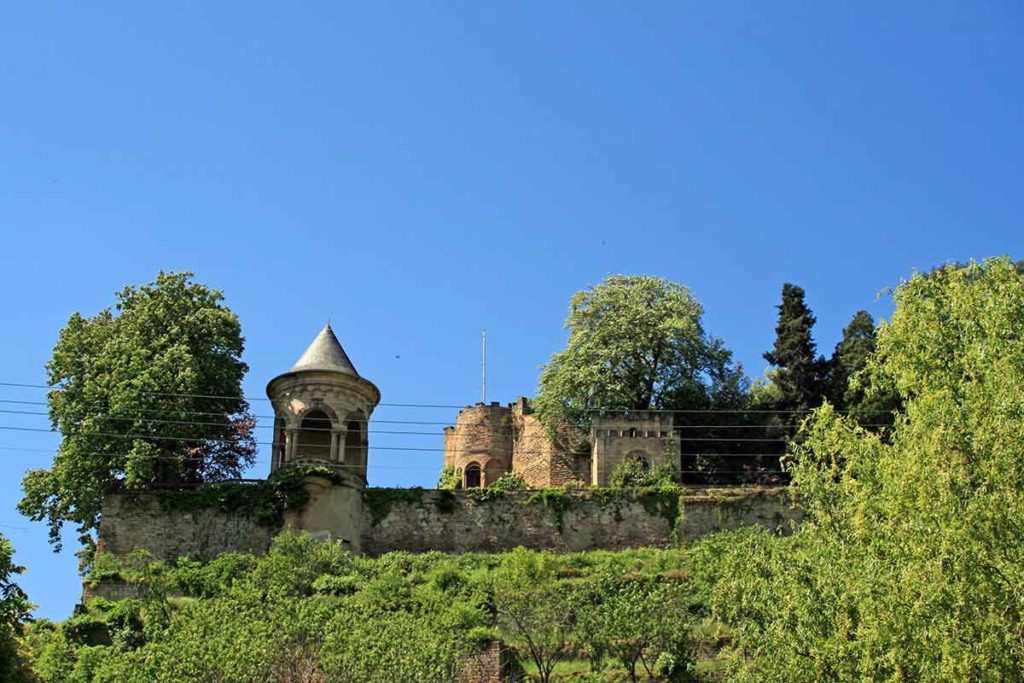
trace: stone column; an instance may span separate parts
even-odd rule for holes
[[[298,437],[298,430],[295,428],[287,428],[286,433],[285,462],[289,462],[294,461],[297,448]]]
[[[341,462],[342,458],[342,454],[339,450],[339,431],[335,429],[332,429],[331,434],[330,457],[330,462]]]

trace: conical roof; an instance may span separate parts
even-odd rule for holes
[[[291,372],[311,370],[330,371],[343,373],[359,377],[357,372],[329,324],[327,324],[319,333],[292,368]]]

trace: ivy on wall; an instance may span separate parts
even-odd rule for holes
[[[208,484],[196,489],[162,491],[157,495],[161,504],[166,511],[190,512],[208,509],[214,509],[251,517],[261,525],[272,528],[282,525],[285,511],[301,507],[308,501],[308,495],[302,485],[303,479],[310,476],[322,477],[336,484],[344,483],[343,477],[329,467],[312,465],[297,465],[279,470],[265,480],[248,482],[238,481],[227,481]]]
[[[370,515],[371,524],[376,525],[387,517],[395,503],[420,503],[424,492],[423,488],[373,488],[364,490],[363,502],[365,511]]]

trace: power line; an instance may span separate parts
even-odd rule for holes
[[[720,413],[743,414],[797,414],[814,412],[815,408],[786,410],[782,409],[658,409],[650,408],[640,409],[606,407],[593,409],[591,413],[598,414],[604,412],[634,414],[654,413],[665,414],[715,414]],[[267,397],[255,397],[240,395],[231,396],[137,390],[129,393],[144,395],[218,400],[259,401],[273,402],[289,400],[288,398],[274,399]],[[464,405],[417,403],[392,403],[382,402],[375,405],[379,407],[397,407],[439,409],[465,409],[487,404]],[[23,388],[44,389],[60,391],[63,387],[57,386],[4,382],[0,382],[0,386]],[[866,411],[875,414],[887,414],[893,411]],[[367,401],[356,404],[369,405]]]
[[[268,397],[255,397],[240,395],[223,395],[201,394],[169,392],[137,390],[131,393],[144,395],[202,399],[251,402],[256,401],[263,401],[273,403],[274,400],[288,400],[286,399],[272,399]],[[412,404],[400,403],[378,403],[377,406],[396,407],[431,408],[464,408],[465,406],[457,405],[416,403]],[[22,383],[0,382],[0,386],[19,388],[43,389],[60,391],[62,387],[58,385],[41,385]],[[368,406],[369,402],[358,402]]]
[[[421,472],[423,468],[409,465],[382,465],[374,464],[366,466],[367,470],[416,471]],[[679,469],[678,474],[707,474],[744,473],[750,471],[749,469],[734,469],[730,470],[716,469],[710,472],[698,469]],[[352,465],[341,463],[332,462],[328,465],[333,468],[352,470],[362,470],[364,466],[360,465]],[[774,474],[787,474],[784,470],[757,469],[757,473]],[[173,456],[166,456],[150,455],[146,459],[161,460],[178,460]],[[272,461],[264,460],[255,460],[248,465],[272,465]],[[12,450],[19,451],[31,449],[0,447],[0,450]],[[102,452],[83,453],[83,455],[109,455]],[[202,483],[219,483],[215,481]],[[225,482],[234,480],[221,480]]]
[[[420,471],[422,467],[407,465],[394,466],[373,464],[367,464],[366,469],[411,470]],[[37,452],[49,452],[53,449],[37,449],[5,446],[0,447],[0,451]],[[146,455],[143,460],[157,460],[180,461],[184,459],[179,456],[153,455]],[[244,464],[244,469],[256,465],[272,465],[272,460],[255,459]],[[362,469],[364,465],[352,465],[343,463],[331,462],[330,467],[346,469]],[[85,456],[111,455],[101,451],[94,451],[79,454]]]
[[[367,424],[431,426],[444,426],[453,428],[455,436],[478,433],[502,436],[510,436],[518,440],[548,437],[545,435],[528,435],[516,436],[520,429],[510,426],[497,427],[483,424],[467,424],[452,426],[448,422],[404,420],[370,419]],[[140,417],[113,415],[98,415],[91,419],[110,421],[137,422],[148,425],[161,424],[170,424],[217,427],[230,427],[230,423],[189,420],[178,420],[153,417]],[[710,430],[743,429],[772,430],[783,428],[775,425],[753,425],[711,424],[672,425],[672,431],[682,433],[686,430]],[[368,433],[375,434],[397,434],[445,436],[446,431],[399,431],[370,429]],[[743,441],[744,437],[718,436],[695,437],[691,439],[678,438],[682,440],[707,441],[723,440],[732,441]],[[47,417],[48,413],[32,411],[8,410],[0,409],[0,414],[23,415]],[[305,432],[335,432],[335,428],[306,426],[300,429]],[[277,429],[277,425],[257,424],[253,425],[253,429]],[[875,428],[890,428],[888,424],[865,424],[859,426]],[[786,440],[783,436],[770,441]],[[159,411],[164,415],[174,411]],[[637,438],[662,438],[653,436]],[[55,432],[61,431],[50,429]]]
[[[377,418],[372,418],[367,421],[372,424],[432,425],[449,427],[458,431],[475,430],[487,430],[492,433],[516,432],[518,428],[511,426],[496,426],[478,423],[462,424],[444,421],[400,420]],[[759,424],[726,424],[705,423],[671,425],[672,430],[697,429],[782,429],[783,425]],[[166,423],[189,424],[200,426],[223,426],[224,422],[206,422],[194,420],[169,420],[161,418],[136,417],[125,415],[96,415],[96,419],[125,420],[135,420],[153,423]],[[178,411],[167,408],[162,409],[132,409],[137,413],[175,414],[179,413],[200,415],[225,416],[224,412],[209,412],[185,410]],[[0,409],[0,414],[15,414],[48,417],[49,412],[9,410]],[[0,400],[0,403],[38,405],[47,405],[43,402]],[[859,425],[863,427],[885,428],[893,425],[883,423]],[[257,420],[276,419],[276,416],[250,415]],[[333,431],[329,428],[305,427],[306,431]],[[578,424],[568,424],[564,426],[583,429],[586,425]],[[254,428],[273,429],[272,425],[258,425]]]
[[[114,415],[97,415],[95,419],[144,422],[148,424],[184,424],[198,426],[228,427],[224,422],[208,422],[192,420],[173,420],[160,418],[138,417]],[[672,430],[701,429],[773,429],[778,427],[771,425],[733,425],[700,424],[696,425],[673,425]],[[514,427],[496,427],[482,424],[454,425],[454,429],[463,431],[484,430],[492,434],[514,434],[518,430]],[[449,422],[373,419],[369,419],[369,424],[430,425],[440,425],[451,426]],[[4,410],[0,408],[0,414],[9,414],[39,416],[47,417],[48,413],[36,411]],[[371,431],[371,433],[399,433],[441,435],[444,432],[401,432]],[[303,427],[302,431],[323,432],[336,431],[332,428],[312,427]],[[275,429],[275,425],[255,424],[254,429]],[[885,427],[890,425],[876,424],[874,425],[860,425],[866,427]],[[165,415],[174,411],[159,411]],[[533,438],[528,436],[519,438]]]
[[[699,442],[710,441],[747,442],[774,442],[787,441],[786,437],[772,438],[725,437],[669,437],[634,437],[638,438],[670,438],[676,441],[686,442],[691,441]],[[156,435],[125,435],[97,432],[92,433],[73,433],[65,436],[101,436],[133,438],[149,438],[172,439],[186,441],[223,441],[231,443],[235,441],[228,439],[211,439],[200,436],[194,437],[176,437]],[[367,430],[367,434],[442,436],[444,433],[420,431],[396,430],[372,430]],[[57,433],[62,433],[59,429],[31,428],[16,426],[6,426],[0,425],[0,429],[7,429],[17,431],[35,431]],[[173,420],[148,420],[153,423],[172,424],[222,426],[215,423],[197,423],[189,421]],[[515,441],[523,441],[537,439],[551,441],[546,434],[519,436]],[[303,432],[315,432],[330,433],[336,431],[330,428],[320,428],[308,427],[299,430]],[[110,418],[114,419],[132,419],[130,418]],[[274,428],[268,425],[262,428]],[[0,410],[0,413],[11,412]]]
[[[132,408],[132,411],[140,413],[154,413],[165,414],[171,412],[195,415],[218,416],[225,416],[224,411],[203,411],[182,409],[178,410],[172,410],[168,408]],[[451,425],[453,421],[427,421],[393,420],[372,417],[371,422],[403,424],[438,425]],[[45,401],[32,401],[0,399],[0,404],[9,404],[43,406],[50,405]],[[276,415],[267,415],[251,414],[255,419],[271,420],[276,419]],[[28,414],[36,414],[44,416],[49,416],[45,411],[37,413],[24,413]]]
[[[400,446],[368,446],[368,451],[387,451],[433,453],[470,453],[486,455],[478,449],[451,449],[424,447]],[[699,457],[704,456],[717,457],[744,457],[748,458],[781,457],[783,453],[776,452],[762,453],[743,453],[683,452],[671,454],[675,456],[686,457]],[[39,452],[53,452],[54,448],[35,448],[3,446],[0,451]],[[546,455],[548,451],[536,450],[519,451],[519,456],[540,455]],[[145,457],[154,457],[164,459],[181,460],[187,456],[172,456],[153,455]],[[95,451],[82,453],[82,455],[101,455],[110,456],[111,452]],[[168,437],[167,440],[185,440],[178,437]],[[256,442],[266,445],[270,442]],[[255,462],[270,462],[268,461],[256,460]]]

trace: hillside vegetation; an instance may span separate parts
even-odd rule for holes
[[[93,571],[94,580],[117,578],[129,581],[140,597],[114,603],[97,597],[82,613],[58,625],[35,623],[28,636],[38,674],[43,681],[453,681],[464,663],[497,637],[516,648],[527,668],[540,680],[561,680],[557,667],[585,669],[590,680],[690,680],[699,647],[707,657],[718,647],[719,632],[711,626],[709,600],[716,563],[705,561],[737,544],[773,542],[768,532],[746,532],[691,549],[596,552],[561,555],[520,549],[509,553],[456,555],[392,553],[377,559],[352,556],[337,542],[316,542],[306,535],[286,533],[278,537],[267,556],[230,554],[205,564],[182,558],[173,566],[149,562],[141,554],[124,563],[100,555]]]
[[[790,537],[753,529],[714,535],[686,548],[559,555],[521,550],[499,555],[392,554],[376,559],[353,557],[336,544],[286,533],[265,557],[226,555],[206,565],[182,558],[173,568],[136,557],[123,564],[101,554],[94,560],[93,578],[119,577],[136,586],[139,598],[115,603],[93,600],[84,612],[59,625],[38,622],[19,628],[19,646],[42,681],[362,681],[452,681],[483,645],[498,637],[517,649],[529,676],[539,680],[918,681],[1021,681],[1024,673],[1024,275],[1006,258],[918,274],[895,290],[896,313],[878,329],[877,347],[850,385],[866,399],[895,391],[902,407],[890,428],[874,432],[826,402],[803,422],[784,462],[807,518]]]

